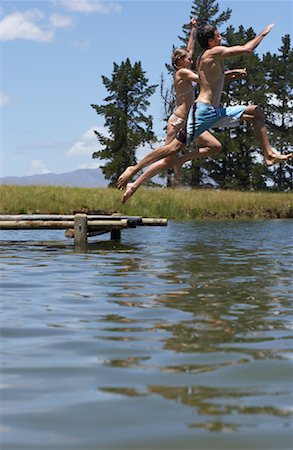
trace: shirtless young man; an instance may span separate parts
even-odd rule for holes
[[[225,58],[250,54],[273,28],[273,24],[269,24],[259,35],[243,45],[227,47],[221,45],[221,36],[217,29],[209,25],[197,31],[197,39],[204,51],[198,62],[198,72],[200,80],[200,93],[189,113],[186,132],[181,130],[177,133],[176,137],[171,143],[157,149],[150,153],[138,164],[128,167],[118,180],[117,187],[121,188],[125,186],[129,179],[142,169],[153,162],[170,155],[176,154],[187,144],[194,142],[205,130],[215,127],[237,126],[240,119],[252,122],[256,136],[262,149],[265,161],[268,166],[285,161],[293,157],[292,153],[284,155],[272,149],[267,134],[264,116],[261,108],[256,105],[240,105],[224,108],[219,107],[225,75],[223,68]]]

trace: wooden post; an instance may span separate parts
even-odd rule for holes
[[[87,215],[85,214],[76,214],[74,220],[74,245],[76,250],[82,251],[86,251],[87,249]]]
[[[111,240],[120,240],[121,238],[121,233],[120,229],[112,229],[111,232]]]

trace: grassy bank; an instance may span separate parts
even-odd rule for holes
[[[1,201],[0,214],[22,214],[45,213],[70,214],[77,211],[110,213],[117,212],[127,215],[139,215],[147,217],[166,217],[172,219],[196,219],[213,218],[217,219],[264,218],[293,218],[293,193],[287,193],[245,192],[212,190],[208,189],[189,190],[181,189],[141,189],[128,201],[126,205],[122,205],[121,200],[122,193],[116,189],[103,188],[98,189],[70,188],[50,186],[9,186],[1,185],[0,189]]]

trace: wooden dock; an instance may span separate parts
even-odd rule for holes
[[[129,228],[135,228],[138,226],[167,226],[168,220],[164,218],[146,218],[139,216],[126,216],[118,214],[105,215],[87,214],[78,213],[73,215],[60,215],[54,214],[48,215],[37,214],[29,215],[25,214],[15,215],[0,215],[0,230],[9,230],[64,229],[66,237],[74,239],[74,245],[77,250],[86,250],[88,245],[88,237],[96,236],[110,232],[110,240],[120,240],[121,236],[121,230]]]

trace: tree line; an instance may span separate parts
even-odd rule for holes
[[[105,124],[109,134],[107,136],[95,131],[98,140],[103,148],[93,154],[93,158],[105,159],[105,164],[101,168],[105,177],[109,182],[109,186],[115,186],[119,175],[130,165],[136,164],[136,150],[144,144],[152,145],[158,140],[153,131],[153,117],[147,114],[150,99],[158,85],[150,85],[140,61],[133,63],[128,58],[120,64],[114,63],[112,78],[101,77],[108,94],[103,105],[91,105],[98,115],[104,116]],[[286,34],[283,38],[277,53],[267,53],[261,56],[255,52],[251,55],[226,60],[226,69],[238,68],[247,68],[248,75],[246,79],[225,85],[222,97],[222,105],[232,105],[238,103],[248,104],[253,103],[261,106],[265,114],[268,132],[272,146],[283,153],[292,151],[293,95],[293,50],[291,46],[290,35]],[[224,189],[259,190],[269,190],[287,191],[293,188],[292,160],[270,168],[266,167],[262,160],[261,152],[252,127],[242,121],[238,128],[213,130],[223,146],[220,154],[203,160],[187,163],[183,170],[183,184],[190,187],[213,186]],[[237,31],[232,25],[222,31],[224,24],[231,18],[232,10],[219,11],[219,4],[214,0],[193,0],[190,16],[196,18],[199,26],[210,22],[220,28],[228,46],[243,44],[257,35],[252,28],[245,29],[241,25]],[[165,79],[162,75],[161,86],[161,96],[164,107],[164,118],[165,122],[171,114],[176,102],[173,86],[167,87]],[[189,33],[189,24],[183,24],[182,34],[179,38],[183,46],[187,45]],[[194,50],[193,61],[197,59],[201,51],[196,43]],[[173,68],[166,62],[167,72],[172,79]],[[167,173],[167,186],[172,184],[172,175]]]

